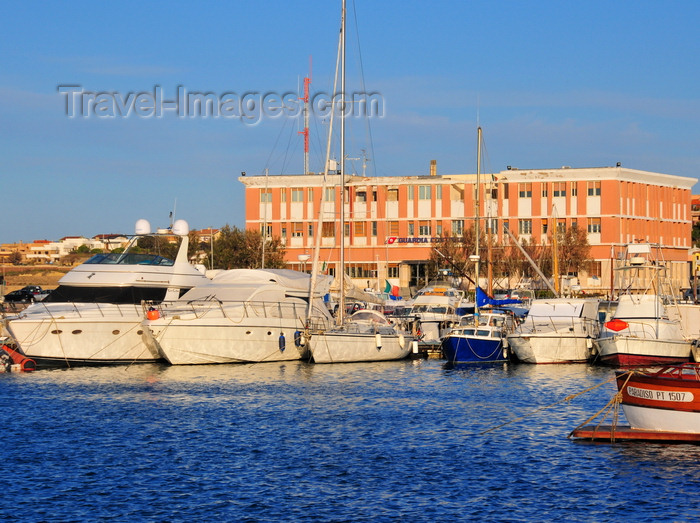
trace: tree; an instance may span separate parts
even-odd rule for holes
[[[22,261],[22,256],[20,252],[18,251],[14,251],[9,255],[8,260],[9,262],[14,265],[20,265]]]
[[[253,230],[241,230],[226,224],[220,231],[219,237],[214,242],[214,268],[230,269],[235,268],[260,268],[262,264],[263,238],[260,232]],[[284,261],[284,249],[279,238],[274,238],[265,243],[265,268],[284,268],[286,265]]]
[[[564,274],[571,273],[577,273],[587,267],[590,261],[590,246],[587,236],[587,232],[582,228],[572,226],[563,231],[557,231],[558,246],[559,264],[560,271]]]

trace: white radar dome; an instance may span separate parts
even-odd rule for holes
[[[189,228],[188,223],[184,220],[180,219],[175,221],[172,228],[173,233],[179,236],[186,236],[189,232]]]
[[[143,219],[139,219],[135,225],[135,235],[146,235],[151,233],[151,228],[150,224],[147,220]]]

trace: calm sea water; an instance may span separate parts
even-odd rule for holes
[[[110,368],[80,368],[0,375],[3,447],[1,519],[26,521],[286,521],[293,520],[326,521],[574,520],[579,521],[643,520],[691,521],[700,519],[700,446],[628,443],[598,444],[570,441],[566,435],[602,407],[616,390],[611,382],[569,402],[546,407],[613,376],[609,369],[583,365],[551,366],[508,365],[449,370],[440,359],[366,364],[317,365],[302,363],[174,367],[154,365]]]

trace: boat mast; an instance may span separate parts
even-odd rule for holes
[[[481,162],[482,136],[482,130],[480,125],[477,130],[477,174],[476,187],[475,210],[475,281],[476,285],[475,294],[475,319],[477,327],[479,322],[478,318],[479,312],[477,295],[479,286],[480,264],[479,244],[480,238],[479,228],[480,216],[480,184]]]
[[[345,70],[346,48],[345,36],[346,32],[346,1],[342,0],[341,25],[341,33],[340,37],[341,47],[340,53],[341,57],[340,117],[340,177],[341,181],[340,186],[341,190],[340,231],[340,283],[339,306],[337,318],[337,323],[342,325],[344,319],[345,305],[345,108],[345,83],[346,77]]]

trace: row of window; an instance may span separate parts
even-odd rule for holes
[[[377,222],[356,221],[351,223],[345,222],[345,234],[348,238],[352,232],[355,237],[367,236],[368,230],[374,238],[378,233]],[[407,233],[409,237],[418,236],[433,236],[433,228],[431,222],[427,220],[419,220],[417,230],[415,222],[408,222],[408,229]],[[518,219],[518,234],[533,234],[533,219]],[[601,218],[587,218],[587,233],[601,233]],[[288,227],[292,237],[304,237],[304,222],[292,222]],[[322,222],[322,237],[336,237],[336,222]],[[464,220],[452,220],[451,225],[451,236],[460,236],[464,235]],[[396,237],[399,233],[399,221],[388,221],[386,235]],[[498,219],[487,219],[485,227],[492,232],[498,231]],[[541,219],[541,234],[547,234],[549,230],[549,219]],[[566,220],[557,220],[556,225],[559,232],[566,231]],[[435,227],[434,235],[443,236],[443,225],[439,222]],[[314,225],[309,223],[306,229],[308,238],[314,236]],[[281,233],[282,238],[287,238],[288,226],[282,226]],[[272,226],[268,224],[266,228],[268,237],[272,235]],[[572,221],[570,227],[578,227],[578,221]],[[503,223],[504,231],[508,226],[508,222]]]
[[[437,199],[442,199],[443,185],[408,185],[408,200],[415,200],[417,194],[418,200],[431,200],[434,187]],[[551,182],[552,197],[565,197],[567,193],[567,185],[570,185],[571,196],[578,196],[578,182]],[[308,192],[306,201],[313,202],[313,188],[291,188],[291,202],[304,202],[304,191]],[[523,198],[532,198],[532,182],[518,183],[518,197]],[[587,196],[601,196],[601,181],[588,181],[587,186]],[[260,203],[272,203],[272,189],[263,189],[260,193]],[[355,202],[368,202],[367,190],[355,190]],[[335,187],[326,187],[324,201],[334,202],[336,193]],[[387,201],[398,201],[398,188],[387,188]],[[542,183],[542,197],[546,198],[549,193],[549,184]],[[286,203],[288,191],[283,189],[280,193],[281,203]],[[509,198],[509,184],[503,184],[504,198]],[[377,201],[377,192],[375,188],[370,194],[372,201]],[[491,199],[497,199],[497,189],[491,189]]]

